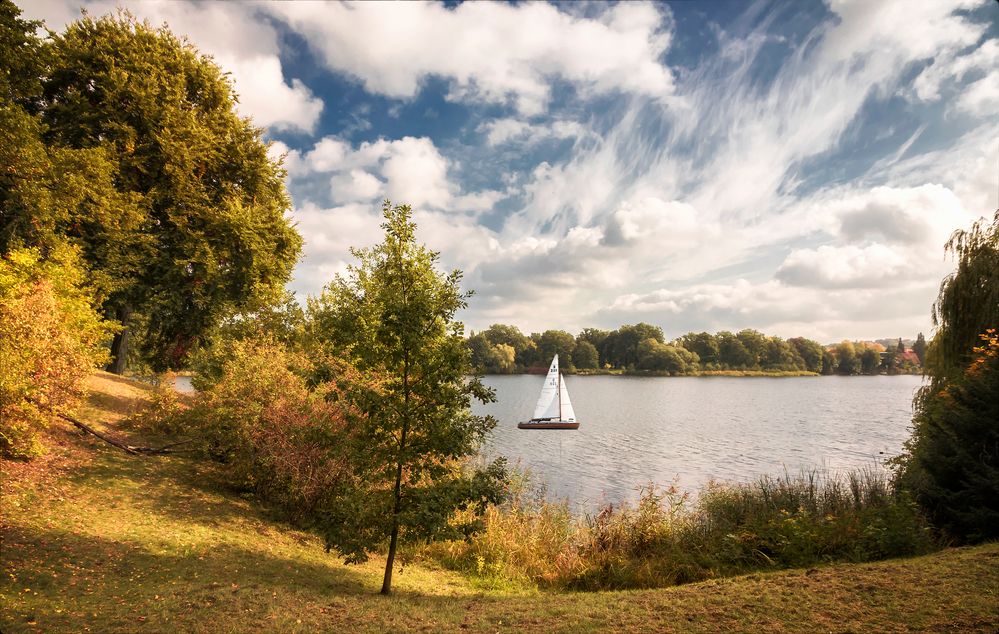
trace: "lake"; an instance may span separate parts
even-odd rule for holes
[[[497,403],[475,406],[475,412],[495,416],[499,422],[484,451],[488,455],[502,455],[528,469],[548,486],[549,497],[569,497],[575,506],[589,509],[605,502],[635,501],[642,485],[676,483],[681,489],[694,492],[710,481],[745,482],[765,474],[798,473],[801,469],[834,472],[881,465],[887,457],[898,454],[909,435],[912,397],[923,381],[920,376],[794,377],[783,378],[570,376],[565,378],[580,426],[578,430],[519,430],[515,424],[530,417],[545,377],[534,375],[490,376],[483,380],[497,391]]]
[[[604,502],[635,501],[641,487],[652,482],[665,485],[675,482],[681,489],[694,493],[709,481],[746,482],[765,474],[775,475],[809,469],[831,472],[882,465],[885,459],[898,454],[909,435],[911,401],[922,380],[920,376],[792,377],[671,377],[571,376],[565,378],[580,425],[579,430],[519,430],[515,424],[532,416],[544,375],[491,375],[483,380],[497,391],[496,403],[474,406],[475,412],[494,415],[499,422],[483,452],[490,456],[502,455],[526,468],[548,487],[549,497],[569,497],[576,508],[591,509]],[[191,391],[189,377],[176,377],[178,390]]]

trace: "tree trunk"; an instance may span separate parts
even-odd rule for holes
[[[390,594],[391,590],[392,577],[394,564],[394,559],[396,552],[399,528],[397,518],[394,517],[385,571],[383,580],[383,584],[380,593],[384,595]]]
[[[400,442],[400,450],[397,465],[397,471],[394,489],[394,503],[389,547],[381,594],[386,595],[390,594],[394,561],[397,545],[399,530],[399,514],[401,510],[401,483],[403,467],[403,460],[406,438],[408,430],[408,419],[403,424]],[[408,404],[408,392],[406,400]]]
[[[116,309],[116,318],[122,325],[122,330],[114,336],[111,345],[111,361],[106,368],[108,372],[120,375],[124,373],[126,367],[128,348],[130,337],[129,323],[132,312],[130,306],[123,306]]]
[[[401,483],[409,419],[409,388],[408,373],[409,360],[408,349],[404,353],[403,378],[404,402],[404,416],[399,445],[399,451],[397,463],[397,471],[394,489],[394,502],[390,542],[381,594],[386,595],[390,594],[394,561],[397,545],[399,530],[399,516],[401,509]]]

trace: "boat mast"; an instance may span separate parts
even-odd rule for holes
[[[558,382],[557,386],[558,390],[559,412],[559,420],[561,421],[563,418],[562,414],[561,391],[561,373],[559,368],[558,375]],[[557,359],[557,354],[556,357]]]

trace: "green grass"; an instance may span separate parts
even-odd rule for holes
[[[258,504],[225,491],[211,465],[178,456],[132,457],[73,431],[53,430],[48,439],[50,454],[32,463],[3,463],[0,505],[2,576],[0,580],[0,632],[230,632],[259,630],[276,632],[485,631],[517,632],[656,631],[916,631],[937,630],[994,632],[999,625],[999,544],[948,550],[929,556],[869,564],[830,566],[713,580],[669,589],[591,593],[549,593],[526,589],[483,590],[459,574],[421,564],[408,566],[395,576],[396,592],[391,598],[378,595],[383,559],[350,568],[323,552],[319,539],[278,522]],[[148,388],[102,374],[94,379],[95,396],[81,414],[89,421],[112,421],[111,433],[126,434],[117,424],[146,400]]]

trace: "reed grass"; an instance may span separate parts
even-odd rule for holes
[[[421,555],[468,574],[485,587],[536,586],[541,588],[587,590],[661,587],[749,572],[809,566],[840,561],[859,562],[930,552],[935,546],[931,533],[912,502],[896,490],[886,472],[872,467],[836,477],[813,471],[762,478],[753,483],[732,485],[710,484],[695,500],[673,487],[645,487],[636,505],[606,506],[594,515],[573,515],[566,501],[550,501],[537,491],[531,492],[529,476],[519,475],[510,502],[487,510],[484,531],[468,540],[426,547]]]

